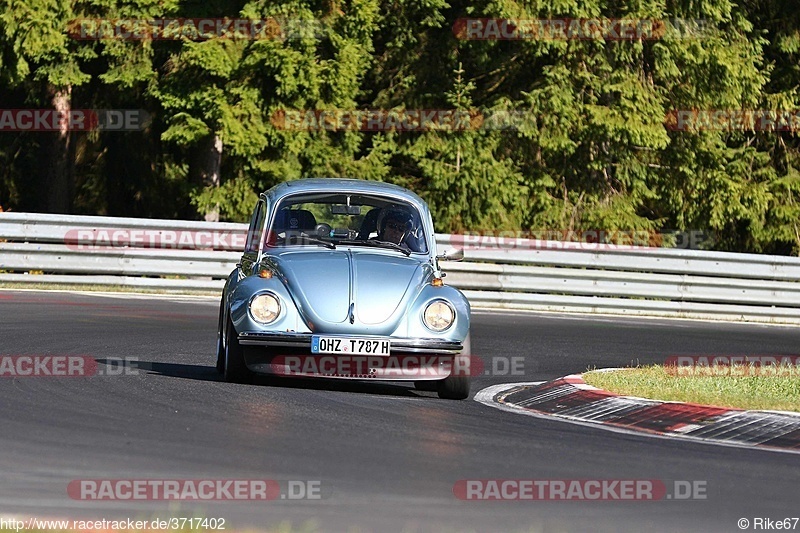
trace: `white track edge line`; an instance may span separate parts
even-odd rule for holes
[[[511,404],[498,403],[493,400],[496,395],[510,389],[521,386],[535,386],[546,382],[529,382],[509,383],[490,386],[479,391],[474,395],[474,400],[478,402],[493,408],[517,414],[521,414],[545,420],[563,422],[628,435],[663,439],[677,441],[686,440],[697,443],[760,451],[796,454],[800,454],[800,450],[794,450],[750,444],[736,443],[685,435],[661,434],[629,429],[608,425],[601,422],[591,422],[578,418],[565,415],[545,414]]]

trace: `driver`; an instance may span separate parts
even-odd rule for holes
[[[387,210],[378,222],[378,233],[377,240],[389,242],[400,245],[406,245],[404,241],[413,228],[413,218],[411,214],[404,210],[394,207]]]

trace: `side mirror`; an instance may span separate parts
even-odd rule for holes
[[[448,249],[442,254],[436,257],[438,260],[451,261],[462,261],[464,258],[464,253],[463,249]]]

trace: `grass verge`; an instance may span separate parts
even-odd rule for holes
[[[688,370],[656,365],[609,371],[589,371],[582,375],[587,384],[618,394],[667,401],[676,401],[746,409],[796,411],[800,413],[800,367],[772,367],[722,366]]]

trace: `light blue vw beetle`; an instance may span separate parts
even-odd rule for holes
[[[413,192],[395,185],[370,181],[331,178],[298,180],[280,184],[261,195],[253,215],[242,260],[228,278],[221,298],[217,350],[217,369],[229,382],[248,382],[254,373],[287,376],[413,381],[418,390],[436,391],[441,398],[463,399],[469,396],[470,338],[470,305],[458,289],[444,284],[438,261],[463,259],[463,250],[452,250],[437,256],[433,224],[427,204]]]

